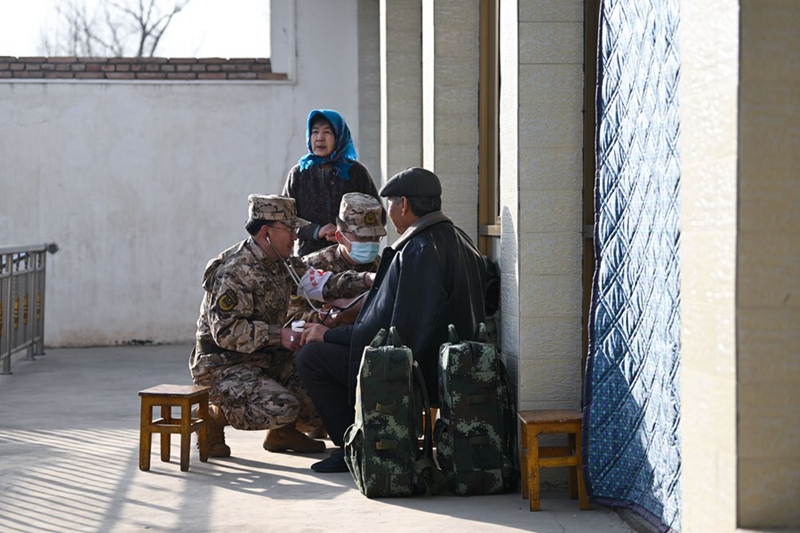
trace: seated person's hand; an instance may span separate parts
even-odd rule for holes
[[[320,324],[312,324],[311,326],[307,325],[305,330],[302,334],[300,345],[304,345],[310,342],[324,342],[324,333],[329,329],[327,326]]]
[[[375,273],[371,272],[368,273],[367,272],[364,279],[367,286],[367,287],[371,288],[374,282],[376,275]]]
[[[365,298],[361,297],[356,304],[348,308],[354,298],[341,298],[325,303],[322,308],[324,312],[319,313],[319,318],[320,322],[329,327],[334,327],[342,325],[354,323],[363,305]]]
[[[301,339],[303,334],[296,332],[292,331],[291,327],[285,327],[281,329],[281,346],[290,351],[294,351],[298,350],[301,346]]]
[[[335,234],[336,232],[336,227],[333,223],[329,223],[324,226],[320,227],[317,235],[319,240],[326,240],[330,242],[336,242]]]
[[[336,327],[345,323],[351,323],[349,322],[343,322],[343,312],[338,307],[334,307],[327,309],[324,308],[318,313],[319,317],[319,322],[331,328]]]
[[[337,298],[324,303],[321,308],[325,311],[332,308],[335,312],[347,306],[354,298]]]
[[[335,327],[339,324],[338,317],[342,307],[346,306],[349,301],[347,298],[340,298],[324,303],[317,314],[317,320],[311,321],[321,323],[329,327]]]

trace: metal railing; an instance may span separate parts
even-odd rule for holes
[[[34,355],[44,355],[44,345],[46,252],[55,253],[58,249],[57,245],[44,243],[35,245],[7,246],[0,246],[0,374],[11,374],[11,355],[23,349],[27,349],[26,359],[34,359]]]

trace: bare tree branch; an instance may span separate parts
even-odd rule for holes
[[[163,35],[169,27],[175,15],[179,14],[191,0],[100,0],[96,13],[89,13],[83,0],[67,0],[56,7],[60,25],[52,32],[41,31],[40,48],[48,55],[65,54],[77,56],[135,57],[154,56]],[[171,6],[164,10],[159,7],[159,3]]]
[[[123,40],[120,34],[118,26],[115,24],[109,5],[106,4],[103,6],[104,10],[105,26],[108,28],[110,36],[110,49],[114,57],[115,56],[120,57],[124,55],[124,51]]]
[[[169,26],[174,16],[182,11],[189,0],[185,0],[184,2],[175,4],[173,10],[167,14],[163,15],[154,25],[152,35],[151,44],[149,52],[150,57],[153,57],[154,53],[163,34]]]

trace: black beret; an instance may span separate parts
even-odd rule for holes
[[[437,176],[432,172],[423,168],[415,167],[410,167],[394,175],[381,189],[379,194],[383,197],[395,196],[418,197],[436,197],[441,196],[442,190],[440,182]]]

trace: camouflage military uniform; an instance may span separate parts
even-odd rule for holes
[[[255,430],[279,427],[296,421],[312,426],[319,425],[319,418],[296,373],[292,354],[281,346],[280,333],[286,321],[289,297],[295,286],[286,268],[281,264],[270,261],[254,240],[250,238],[225,251],[210,261],[204,272],[203,285],[206,292],[201,306],[196,335],[197,344],[188,364],[195,384],[211,386],[210,402],[220,406],[230,424],[236,429]],[[329,299],[357,294],[366,289],[364,275],[348,272],[330,278],[323,289],[323,295]],[[299,258],[290,258],[288,262],[300,277],[309,269]]]
[[[384,226],[385,212],[380,202],[371,196],[356,192],[351,192],[343,195],[340,204],[337,220],[337,230],[349,232],[360,238],[369,238],[375,240],[386,235]],[[304,256],[303,261],[310,267],[325,271],[337,273],[349,270],[360,272],[377,272],[380,262],[380,256],[376,255],[375,259],[368,263],[351,265],[344,257],[342,251],[342,245],[335,244]],[[302,296],[292,296],[289,305],[289,315],[293,320],[302,319],[307,322],[316,323],[321,321],[319,315]]]
[[[350,270],[358,272],[376,272],[380,263],[380,255],[371,263],[360,265],[349,265],[342,256],[339,245],[336,244],[303,257],[303,261],[309,266],[320,270],[338,273]],[[320,319],[318,312],[314,310],[302,296],[292,295],[290,299],[288,313],[292,320],[302,319],[310,323],[319,323]]]

